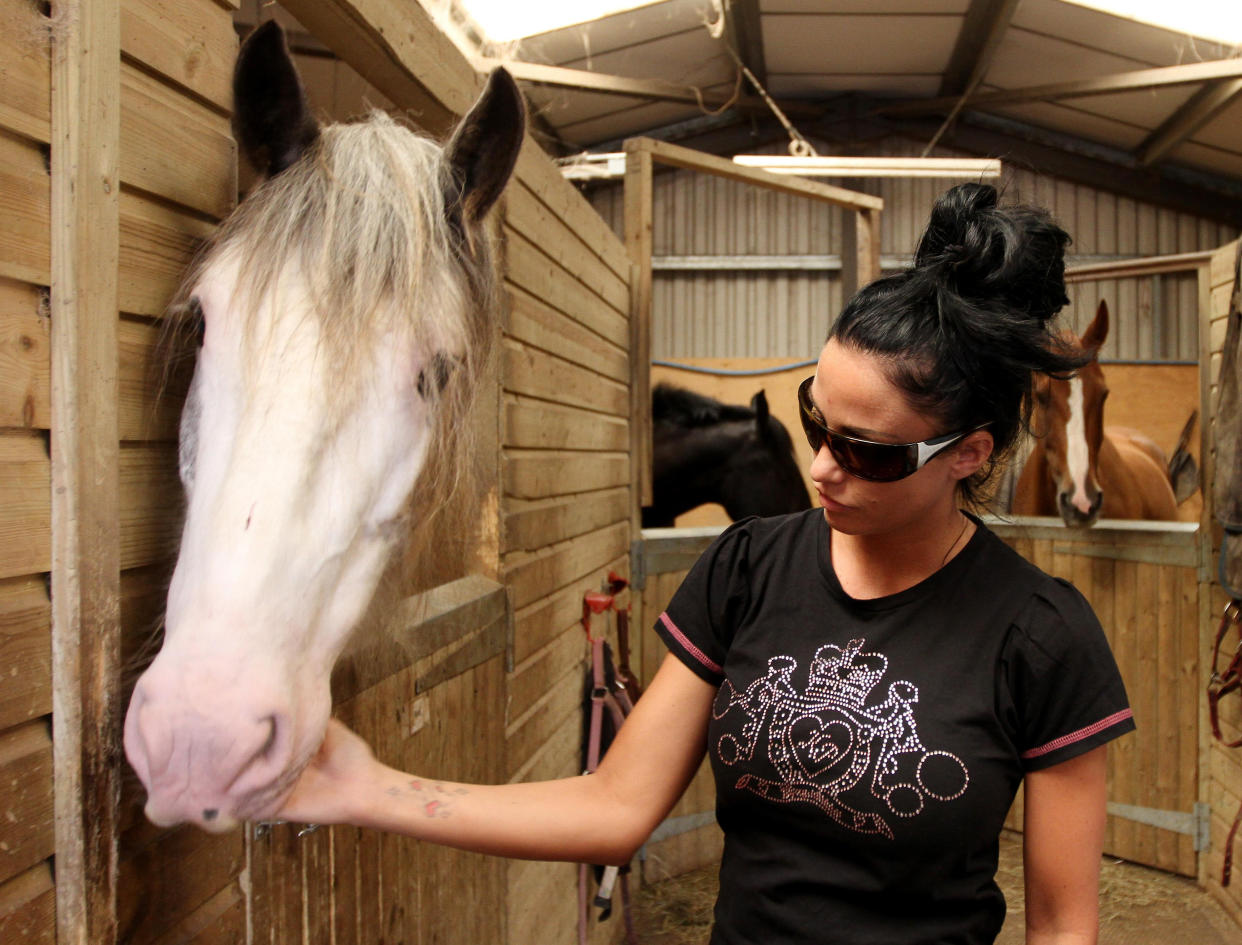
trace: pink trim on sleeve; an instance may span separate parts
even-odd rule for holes
[[[659,619],[678,643],[692,656],[704,666],[716,674],[723,675],[723,668],[705,655],[672,621],[666,612],[662,612]]]
[[[1043,745],[1020,754],[1022,759],[1033,759],[1088,738],[1125,720],[1132,718],[1132,710],[1128,708],[1117,712],[1081,729],[1055,739]]]

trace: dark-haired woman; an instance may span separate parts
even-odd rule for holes
[[[746,520],[729,528],[699,560],[656,626],[671,652],[593,777],[491,787],[417,779],[379,764],[358,738],[336,725],[283,811],[290,820],[355,823],[503,856],[624,864],[668,813],[708,751],[716,777],[718,819],[726,837],[712,943],[979,944],[994,942],[1006,909],[995,879],[999,833],[1018,786],[1024,784],[1027,945],[1083,945],[1096,942],[1098,870],[1105,818],[1104,743],[1134,728],[1124,689],[1097,621],[1078,592],[1023,561],[966,510],[1021,431],[1032,372],[1071,372],[1079,362],[1050,329],[1064,302],[1063,251],[1069,237],[1040,210],[998,207],[994,188],[964,184],[940,198],[910,270],[869,284],[845,307],[799,395],[821,509],[779,518]]]

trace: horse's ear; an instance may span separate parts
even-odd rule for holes
[[[483,93],[460,123],[446,148],[446,155],[453,179],[446,203],[450,214],[458,214],[465,224],[479,223],[500,196],[514,168],[525,134],[526,112],[524,102],[515,82],[506,69],[498,68],[492,72]]]
[[[756,415],[756,425],[759,432],[763,434],[767,431],[769,424],[769,407],[766,398],[765,391],[761,389],[758,393],[753,396],[749,405]]]
[[[1107,338],[1109,327],[1109,314],[1106,301],[1102,299],[1099,303],[1095,317],[1084,333],[1081,338],[1081,345],[1085,350],[1097,351],[1101,348]]]
[[[275,176],[297,161],[319,136],[318,124],[313,117],[301,82],[287,47],[283,30],[275,21],[269,21],[257,27],[242,44],[235,66],[233,83],[234,103],[233,130],[240,149],[255,170],[269,177]]]

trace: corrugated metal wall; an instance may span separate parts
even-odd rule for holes
[[[655,358],[728,357],[813,357],[842,303],[839,265],[834,256],[841,248],[842,213],[807,201],[688,171],[659,174],[655,182],[655,260],[652,353]],[[1122,257],[1164,255],[1217,248],[1239,235],[1226,225],[1009,166],[1002,183],[1005,199],[1047,206],[1073,236],[1070,264]],[[1197,360],[1197,297],[1193,273],[1072,285],[1064,324],[1083,329],[1103,297],[1110,305],[1113,327],[1102,355],[1107,359]],[[937,195],[958,181],[941,179],[854,179],[829,182],[884,197],[882,252],[886,268],[901,264],[909,256]],[[598,187],[589,195],[593,205],[621,234],[623,201],[620,184]],[[868,151],[874,155],[919,156],[919,146],[895,137]],[[822,257],[814,261],[787,259],[738,259],[739,257]],[[935,156],[966,156],[942,149]]]

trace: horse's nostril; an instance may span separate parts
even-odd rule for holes
[[[217,818],[219,813],[217,809],[208,808],[203,810],[202,815],[204,820],[209,822],[213,821]]]

